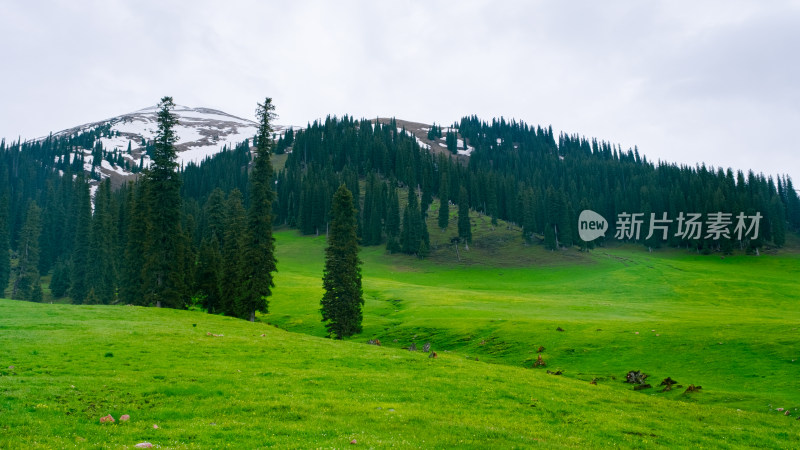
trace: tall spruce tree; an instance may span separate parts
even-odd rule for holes
[[[544,234],[546,248],[550,250],[555,250],[560,248],[561,230],[559,227],[563,222],[564,212],[564,208],[562,196],[561,192],[548,187],[546,194],[546,207],[547,221]]]
[[[57,261],[55,265],[54,265],[52,277],[49,285],[51,294],[54,298],[63,298],[67,294],[69,287],[70,277],[68,265],[62,261]]]
[[[120,286],[119,295],[122,303],[142,306],[146,304],[143,289],[142,268],[144,264],[144,256],[143,252],[147,230],[146,215],[147,210],[144,195],[145,187],[143,183],[136,183],[128,189],[126,201],[129,218],[126,228],[122,231],[126,236],[124,251],[124,259],[121,266]]]
[[[38,267],[40,254],[39,241],[41,230],[41,211],[35,202],[31,201],[28,208],[24,225],[21,230],[17,248],[18,258],[17,274],[12,293],[12,298],[33,301],[41,301],[41,293],[40,276]]]
[[[70,288],[70,296],[75,304],[82,304],[90,291],[89,280],[90,246],[91,208],[91,203],[89,185],[80,175],[75,182],[73,209],[75,225],[74,232],[75,232],[72,256],[72,264]]]
[[[146,218],[147,230],[144,252],[143,271],[144,293],[147,304],[175,308],[185,307],[185,275],[181,251],[182,232],[181,225],[181,201],[180,191],[181,183],[177,168],[175,144],[178,138],[174,129],[178,122],[178,117],[171,112],[175,105],[171,97],[163,97],[158,105],[157,120],[158,127],[155,135],[152,164],[145,173],[144,181],[147,210]]]
[[[800,230],[800,198],[797,191],[794,188],[791,178],[787,176],[785,179],[784,187],[786,200],[786,208],[787,216],[790,226],[795,230]]]
[[[466,189],[462,186],[460,189],[459,198],[458,223],[458,230],[459,236],[464,243],[465,241],[465,247],[468,251],[472,238],[471,225],[469,215],[469,208],[468,197]]]
[[[777,196],[773,196],[770,202],[768,219],[771,227],[773,243],[778,247],[782,247],[785,243],[786,235],[786,222],[785,218],[786,216],[784,206]]]
[[[4,189],[0,194],[0,297],[4,297],[5,290],[8,285],[11,267],[10,264],[9,239],[9,230],[8,223],[9,217],[8,198],[7,191]]]
[[[209,238],[216,237],[221,247],[224,241],[224,235],[226,218],[225,193],[219,188],[215,188],[208,197],[204,206],[205,237]]]
[[[418,248],[417,255],[419,258],[423,258],[427,257],[430,253],[430,241],[429,234],[426,221],[424,215],[421,215],[420,220],[420,232],[421,236],[420,243]]]
[[[64,227],[64,203],[60,201],[56,193],[55,180],[47,180],[43,199],[42,232],[40,239],[40,245],[41,251],[39,267],[40,273],[47,273],[51,268],[58,256],[63,251],[64,239],[62,234]]]
[[[209,238],[203,238],[199,250],[197,267],[196,271],[195,292],[201,296],[202,300],[202,306],[211,314],[220,312],[222,303],[220,290],[222,267],[222,259],[219,242],[216,236]]]
[[[431,159],[430,154],[425,154],[424,163],[422,166],[421,189],[420,210],[423,217],[427,217],[428,210],[433,200],[434,177],[433,166]]]
[[[399,200],[396,186],[393,183],[389,190],[388,203],[385,222],[386,223],[387,245],[387,250],[392,253],[400,251],[401,247],[398,239],[400,232],[400,223]]]
[[[101,184],[95,196],[95,209],[91,224],[89,278],[89,287],[93,289],[99,303],[110,304],[115,300],[116,282],[116,267],[117,263],[114,252],[114,226],[113,207],[111,199],[110,179],[106,179]]]
[[[438,213],[438,227],[444,231],[449,226],[449,205],[448,184],[447,173],[443,172],[442,174],[439,191],[440,205]]]
[[[382,223],[381,219],[382,192],[383,184],[372,171],[366,178],[366,186],[363,212],[362,231],[362,238],[361,242],[365,246],[380,244],[382,239]]]
[[[254,321],[256,311],[268,313],[268,299],[274,286],[273,275],[277,270],[274,248],[272,204],[275,196],[272,186],[273,170],[270,159],[271,155],[273,129],[271,123],[275,116],[272,99],[267,97],[263,104],[258,104],[256,113],[259,124],[256,151],[250,178],[249,207],[248,211],[245,255],[247,262],[245,269],[245,290],[239,299],[238,316]]]
[[[361,332],[363,298],[362,293],[361,273],[356,230],[356,211],[353,205],[353,196],[343,183],[334,195],[331,213],[331,223],[326,253],[323,281],[324,293],[321,302],[322,320],[330,334],[339,339]]]
[[[221,311],[226,315],[238,317],[238,307],[244,294],[245,286],[246,261],[244,257],[245,247],[245,236],[247,228],[247,216],[243,206],[242,195],[238,189],[234,189],[229,194],[226,202],[227,216],[224,237],[224,245],[222,249],[222,258],[224,267],[220,289],[221,293]]]
[[[536,229],[535,216],[535,210],[536,206],[532,189],[528,188],[524,193],[523,198],[523,217],[522,224],[523,236],[526,242],[532,242],[534,233]]]
[[[457,154],[457,133],[454,131],[448,131],[446,134],[446,145],[448,150],[453,154]]]
[[[498,222],[498,198],[496,184],[493,176],[488,179],[487,194],[487,203],[486,205],[487,213],[491,218],[491,226],[497,226]]]
[[[408,195],[408,202],[403,217],[403,226],[400,241],[403,252],[409,254],[418,254],[423,236],[422,224],[423,219],[420,211],[416,192],[409,186]]]

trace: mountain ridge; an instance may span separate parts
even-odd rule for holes
[[[100,179],[111,178],[115,186],[136,175],[137,169],[149,167],[148,149],[157,128],[157,106],[149,106],[139,110],[100,120],[71,127],[33,140],[41,141],[54,137],[65,137],[94,132],[96,136],[90,144],[74,147],[70,153],[70,163],[76,158],[82,158],[85,171]],[[176,144],[178,164],[183,167],[191,163],[200,164],[203,160],[253,137],[257,130],[257,122],[239,117],[214,108],[177,105],[172,111],[178,118],[178,124],[175,129],[178,137]],[[289,127],[276,124],[274,139],[278,139]],[[99,155],[101,160],[96,161]]]
[[[149,166],[148,148],[157,128],[157,106],[154,105],[105,119],[74,126],[28,141],[39,142],[56,137],[76,137],[82,134],[95,133],[96,137],[89,144],[72,148],[69,162],[74,162],[75,158],[82,158],[84,170],[93,178],[93,190],[104,178],[111,178],[113,186],[118,186],[137,175],[139,170]],[[215,108],[177,105],[172,111],[178,118],[176,150],[178,166],[184,167],[191,163],[198,165],[204,160],[221,152],[226,147],[230,149],[248,139],[252,140],[257,131],[258,124],[252,120],[240,117]],[[427,135],[432,125],[403,119],[380,117],[371,121],[386,125],[393,121],[399,130],[414,138],[421,148],[437,153],[449,153],[444,137],[429,139]],[[474,149],[458,135],[456,158],[466,160]],[[296,130],[305,128],[300,126],[275,124],[273,138],[276,142],[290,129]],[[457,128],[441,127],[444,133],[452,131],[458,134]]]

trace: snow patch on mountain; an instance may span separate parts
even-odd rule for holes
[[[404,132],[409,136],[414,138],[419,146],[424,149],[431,149],[430,145],[424,142],[411,131],[403,128],[397,127],[397,131],[400,132]],[[374,128],[374,123],[373,126]]]
[[[147,168],[151,162],[145,151],[148,143],[154,139],[157,129],[157,106],[151,106],[140,110],[101,121],[85,124],[58,132],[53,136],[72,136],[104,128],[102,133],[91,146],[84,148],[77,148],[70,158],[71,161],[80,154],[84,161],[84,169],[88,172],[94,172],[100,179],[111,178],[116,183],[120,183],[134,175],[132,168],[138,167]],[[171,112],[177,116],[178,122],[174,129],[178,138],[176,144],[177,162],[182,168],[191,163],[198,164],[220,152],[226,147],[231,148],[247,140],[252,141],[257,131],[258,126],[256,122],[209,108],[178,105]],[[95,164],[92,149],[99,145],[102,146],[105,155],[114,156]],[[297,127],[275,125],[274,140],[283,136],[288,129]]]

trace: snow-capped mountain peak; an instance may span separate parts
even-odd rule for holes
[[[111,177],[115,184],[133,175],[137,168],[149,167],[150,160],[146,153],[147,143],[153,139],[157,126],[157,106],[151,106],[133,112],[101,121],[85,124],[54,133],[54,136],[74,136],[95,131],[97,135],[93,142],[75,150],[71,158],[82,155],[86,172],[94,172],[96,177],[103,178]],[[181,167],[191,163],[199,164],[206,158],[217,154],[225,147],[231,148],[247,139],[252,140],[257,131],[257,123],[251,120],[242,118],[211,108],[176,105],[172,112],[178,117],[178,124],[175,128],[178,139],[176,143],[177,161]],[[98,156],[97,146],[102,145],[104,158],[99,162],[93,160]],[[287,128],[277,125],[275,138],[284,133]]]

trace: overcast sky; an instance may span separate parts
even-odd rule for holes
[[[501,116],[605,140],[628,148],[636,145],[648,159],[756,170],[768,174],[789,173],[797,182],[800,175],[800,150],[796,135],[800,128],[800,1],[461,1],[170,1],[74,1],[0,0],[0,137],[25,139],[155,105],[163,95],[171,95],[179,105],[212,107],[253,119],[256,102],[273,96],[281,124],[301,125],[330,114],[360,117],[391,116],[416,121],[448,124],[472,113],[485,120]]]

